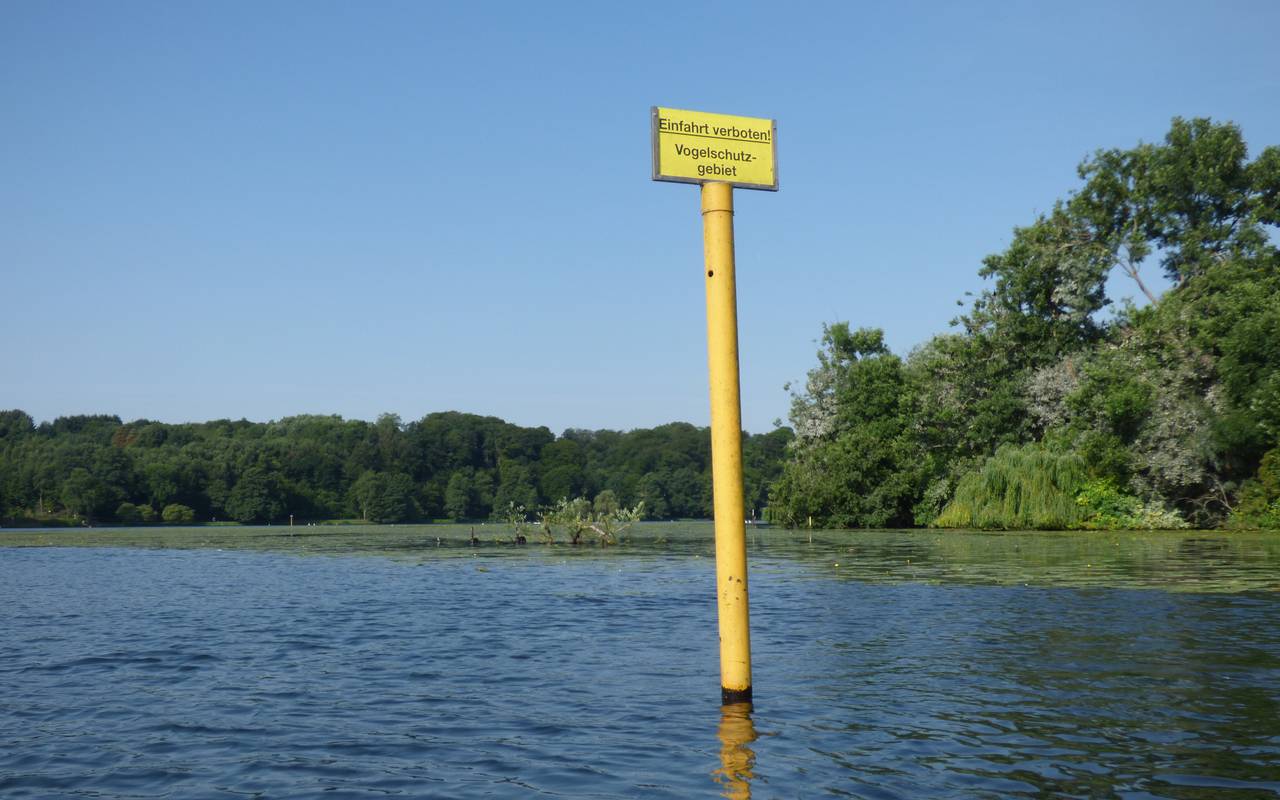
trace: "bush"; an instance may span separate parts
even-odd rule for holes
[[[194,510],[187,506],[175,503],[165,506],[162,512],[162,518],[165,523],[170,524],[188,524],[193,522],[195,518],[195,514]]]
[[[1255,529],[1280,529],[1280,497],[1264,507],[1245,510],[1238,509],[1232,513],[1230,520],[1230,527],[1234,528]]]
[[[125,525],[138,525],[141,521],[141,516],[136,505],[129,502],[120,503],[115,512],[115,517],[118,522]]]
[[[154,523],[156,517],[156,511],[148,504],[136,505],[130,502],[122,502],[117,508],[114,515],[117,521],[124,525],[138,525]]]
[[[1257,475],[1245,482],[1241,490],[1238,504],[1231,514],[1228,524],[1231,528],[1264,529],[1280,529],[1280,446],[1268,452],[1262,459]]]
[[[1082,512],[1083,518],[1078,527],[1097,530],[1110,529],[1166,530],[1181,529],[1189,527],[1186,521],[1179,515],[1154,502],[1144,503],[1137,498],[1123,493],[1109,480],[1089,481],[1077,494],[1076,502]]]

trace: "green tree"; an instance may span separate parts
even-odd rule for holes
[[[126,501],[121,503],[117,508],[115,512],[115,517],[118,522],[125,525],[137,525],[142,522],[142,518],[135,504]]]
[[[1109,303],[1105,296],[1106,279],[1113,262],[1108,248],[1094,238],[1086,221],[1071,213],[1069,207],[1059,202],[1049,215],[1042,215],[1031,226],[1015,228],[1012,242],[1004,252],[986,257],[978,276],[995,281],[993,287],[976,298],[970,313],[961,318],[967,331],[987,333],[1003,345],[1014,348],[1016,367],[1052,362],[1062,353],[1075,351],[1096,342],[1102,334],[1094,315]]]
[[[367,471],[353,485],[351,491],[361,509],[362,517],[366,520],[379,523],[391,523],[407,521],[416,518],[419,513],[414,500],[415,487],[411,478],[403,473],[382,473]]]
[[[502,512],[512,506],[531,508],[537,507],[539,499],[533,469],[526,464],[513,458],[501,456],[498,463],[498,484],[494,497],[493,504],[495,511]]]
[[[653,502],[664,515],[703,516],[710,513],[709,432],[682,422],[625,432],[570,430],[557,439],[545,428],[522,428],[496,418],[447,412],[404,425],[392,414],[370,423],[333,416],[303,415],[266,423],[224,420],[176,425],[99,415],[67,417],[37,426],[23,411],[0,412],[0,512],[14,520],[58,510],[65,486],[76,468],[86,471],[91,481],[78,473],[67,489],[67,498],[78,508],[88,499],[93,519],[109,519],[121,507],[124,520],[175,504],[190,507],[198,518],[228,518],[259,522],[283,518],[288,513],[314,518],[355,515],[392,521],[453,512],[474,519],[511,503],[532,508],[557,497],[594,496],[608,489],[622,506],[633,506],[660,488],[664,503]],[[743,437],[749,477],[755,487],[778,470],[778,454],[753,455],[751,437]],[[452,479],[451,508],[446,512],[444,499]]]
[[[493,473],[488,470],[476,470],[472,479],[472,485],[473,517],[489,517],[494,507],[494,487],[495,483]]]
[[[1189,120],[1175,117],[1163,144],[1141,144],[1128,150],[1101,150],[1079,167],[1079,174],[1086,182],[1071,204],[1091,224],[1097,241],[1109,248],[1122,268],[1138,281],[1149,298],[1156,300],[1137,275],[1139,267],[1148,255],[1158,251],[1165,273],[1180,286],[1226,261],[1255,259],[1272,248],[1266,227],[1280,224],[1280,148],[1268,147],[1251,163],[1243,136],[1237,125],[1200,118]]]
[[[106,505],[111,502],[112,493],[107,485],[101,480],[82,467],[73,469],[67,479],[62,483],[61,500],[64,507],[75,515],[83,517],[86,522],[91,524],[100,514]]]
[[[1098,152],[1080,167],[1083,188],[1015,233],[1008,248],[985,259],[978,275],[992,282],[956,321],[956,333],[936,337],[912,353],[901,372],[901,406],[879,408],[861,419],[841,417],[843,409],[878,408],[874,402],[849,402],[849,375],[863,372],[853,331],[829,329],[817,367],[793,400],[791,457],[773,488],[774,510],[795,521],[810,514],[828,524],[865,524],[883,515],[885,495],[911,495],[914,521],[931,521],[960,488],[972,486],[1002,448],[1045,440],[1054,452],[1081,458],[1092,481],[1135,503],[1145,521],[1159,524],[1168,502],[1203,525],[1220,521],[1242,482],[1257,472],[1262,455],[1280,439],[1280,257],[1268,233],[1280,220],[1280,149],[1268,147],[1252,162],[1235,125],[1175,119],[1164,143]],[[1153,303],[1148,309],[1127,308],[1103,322],[1105,281],[1116,267],[1130,275]],[[1160,299],[1142,281],[1141,268],[1155,257],[1178,285]]]
[[[152,458],[147,459],[141,471],[141,479],[148,502],[161,507],[178,498],[183,487],[177,464],[169,458]]]
[[[1111,253],[1092,236],[1090,227],[1070,207],[1060,203],[1028,227],[1015,228],[1013,240],[1004,252],[987,256],[978,275],[994,282],[991,288],[979,294],[969,311],[955,321],[963,333],[937,337],[911,354],[908,364],[908,380],[915,403],[914,422],[918,443],[941,464],[967,465],[991,455],[1002,444],[1025,442],[1039,434],[1028,411],[1028,390],[1035,372],[1061,362],[1064,357],[1087,350],[1101,341],[1105,332],[1096,315],[1108,304],[1103,291],[1111,264]],[[935,469],[935,477],[945,477],[948,468]]]
[[[34,422],[30,415],[23,411],[15,409],[11,410],[0,411],[0,442],[12,442],[32,434],[35,429]]]
[[[909,434],[911,401],[901,360],[889,351],[878,328],[851,330],[846,322],[825,326],[817,367],[809,373],[805,392],[793,394],[792,421],[797,436],[791,445],[792,459],[784,467],[771,495],[770,505],[775,517],[799,525],[812,516],[819,525],[841,527],[874,527],[909,524],[920,473],[920,457]]]
[[[285,502],[278,478],[270,471],[264,468],[255,466],[248,469],[236,483],[226,501],[225,510],[234,519],[243,523],[262,522],[270,522],[280,519],[285,513]]]
[[[539,459],[540,475],[539,482],[541,496],[550,502],[565,498],[578,496],[584,489],[585,477],[583,471],[586,460],[583,446],[576,440],[569,438],[560,438],[547,444],[542,448]]]
[[[939,527],[1015,529],[1064,529],[1077,527],[1085,517],[1084,510],[1075,500],[1088,479],[1085,464],[1079,456],[1054,452],[1039,445],[1020,446],[1004,446],[977,470],[966,474],[957,487],[954,498],[934,522]]]
[[[453,520],[458,521],[469,518],[473,507],[472,503],[473,483],[471,476],[464,470],[454,471],[449,480],[444,493],[444,509],[447,516]]]
[[[371,469],[365,471],[351,486],[349,492],[359,510],[361,518],[366,521],[371,521],[370,510],[376,501],[379,490],[379,473]]]
[[[1280,529],[1280,445],[1263,456],[1257,475],[1246,482],[1241,490],[1238,504],[1231,514],[1230,523],[1233,528],[1255,528]]]
[[[606,516],[610,516],[617,512],[620,506],[617,496],[611,489],[605,489],[596,495],[593,504],[594,511],[597,515]]]

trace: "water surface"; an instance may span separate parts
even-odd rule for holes
[[[360,530],[218,529],[0,533],[0,647],[0,797],[642,797],[985,797],[1252,798],[1280,797],[1280,540],[1268,535],[823,533],[752,532],[752,596],[755,708],[720,708],[709,526],[645,526],[629,545],[602,549],[509,545],[501,529],[479,528],[480,546],[467,546],[470,528],[436,527]]]

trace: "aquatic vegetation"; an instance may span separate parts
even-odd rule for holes
[[[571,545],[582,544],[583,537],[590,533],[595,535],[600,545],[611,545],[626,540],[631,528],[644,517],[644,501],[629,509],[617,507],[616,500],[611,501],[601,493],[594,504],[584,497],[572,499],[562,498],[554,507],[544,511],[541,517],[543,538],[546,543],[554,543],[554,528],[563,528]]]
[[[510,501],[503,515],[503,520],[512,532],[512,541],[517,544],[523,544],[527,542],[527,532],[532,526],[528,518],[527,510],[522,506]]]

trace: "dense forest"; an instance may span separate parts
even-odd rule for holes
[[[500,517],[513,503],[531,511],[566,498],[593,498],[604,492],[626,507],[641,503],[650,518],[711,516],[709,431],[682,422],[628,432],[571,430],[556,438],[546,427],[524,428],[493,418],[453,412],[435,413],[406,424],[392,414],[371,423],[332,416],[300,416],[267,423],[222,420],[195,424],[167,424],[142,420],[124,423],[116,416],[72,416],[37,425],[25,411],[0,411],[0,514],[7,524],[197,522],[227,520],[251,523],[343,519],[389,522]],[[781,467],[791,432],[784,428],[763,435],[743,435],[748,503],[760,510]]]
[[[817,363],[803,386],[793,390],[791,456],[772,494],[772,512],[782,521],[838,527],[930,526],[999,528],[1167,528],[1193,526],[1280,527],[1280,257],[1274,239],[1280,219],[1280,147],[1267,147],[1251,161],[1241,131],[1231,124],[1175,119],[1163,142],[1097,152],[1079,167],[1080,186],[1025,227],[1016,227],[1007,250],[987,257],[978,272],[988,287],[967,301],[951,332],[935,337],[903,358],[886,348],[881,331],[836,323],[825,327]],[[1104,287],[1113,273],[1147,298],[1148,305],[1109,306]],[[1148,284],[1158,268],[1171,286],[1158,296]]]

